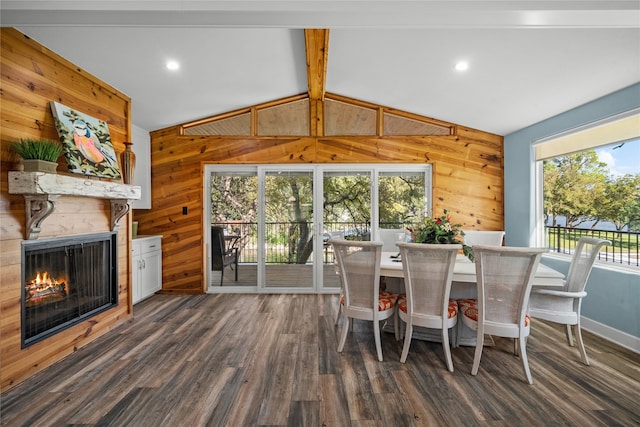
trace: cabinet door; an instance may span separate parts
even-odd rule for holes
[[[162,273],[162,267],[161,263],[162,255],[162,251],[153,251],[145,254],[143,258],[143,263],[141,286],[142,290],[142,298],[145,298],[153,294],[162,288],[162,281],[161,277]]]
[[[134,304],[140,301],[142,297],[141,288],[141,267],[142,263],[141,258],[141,249],[139,243],[134,241],[132,245],[132,263],[131,267],[132,279],[131,287],[132,297],[132,303]]]

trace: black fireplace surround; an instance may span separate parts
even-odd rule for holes
[[[91,234],[29,241],[22,241],[22,286],[21,303],[22,349],[40,341],[118,304],[117,287],[117,232]]]

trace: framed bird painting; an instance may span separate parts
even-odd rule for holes
[[[116,154],[113,147],[107,123],[72,109],[55,101],[51,101],[51,106],[55,123],[68,165],[69,172],[87,175],[91,175],[103,178],[120,179],[121,173]]]

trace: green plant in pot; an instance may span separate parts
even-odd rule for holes
[[[61,144],[56,141],[46,139],[30,138],[20,138],[12,144],[13,150],[22,158],[22,162],[24,166],[24,171],[36,171],[52,173],[56,173],[57,167],[57,161],[61,154],[63,149]]]

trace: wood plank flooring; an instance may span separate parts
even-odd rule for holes
[[[640,424],[640,356],[587,333],[585,339],[591,362],[589,367],[582,365],[576,348],[567,347],[562,327],[534,320],[528,351],[534,385],[527,384],[511,341],[497,338],[495,347],[485,347],[478,376],[470,376],[474,347],[461,347],[452,350],[455,373],[446,371],[441,344],[414,340],[406,364],[399,363],[402,342],[396,342],[392,334],[382,334],[384,362],[377,362],[371,322],[356,322],[342,354],[335,352],[339,327],[334,326],[337,295],[156,295],[134,307],[134,319],[14,388],[1,395],[0,424],[8,426],[336,426],[548,426],[552,425],[603,426]]]

